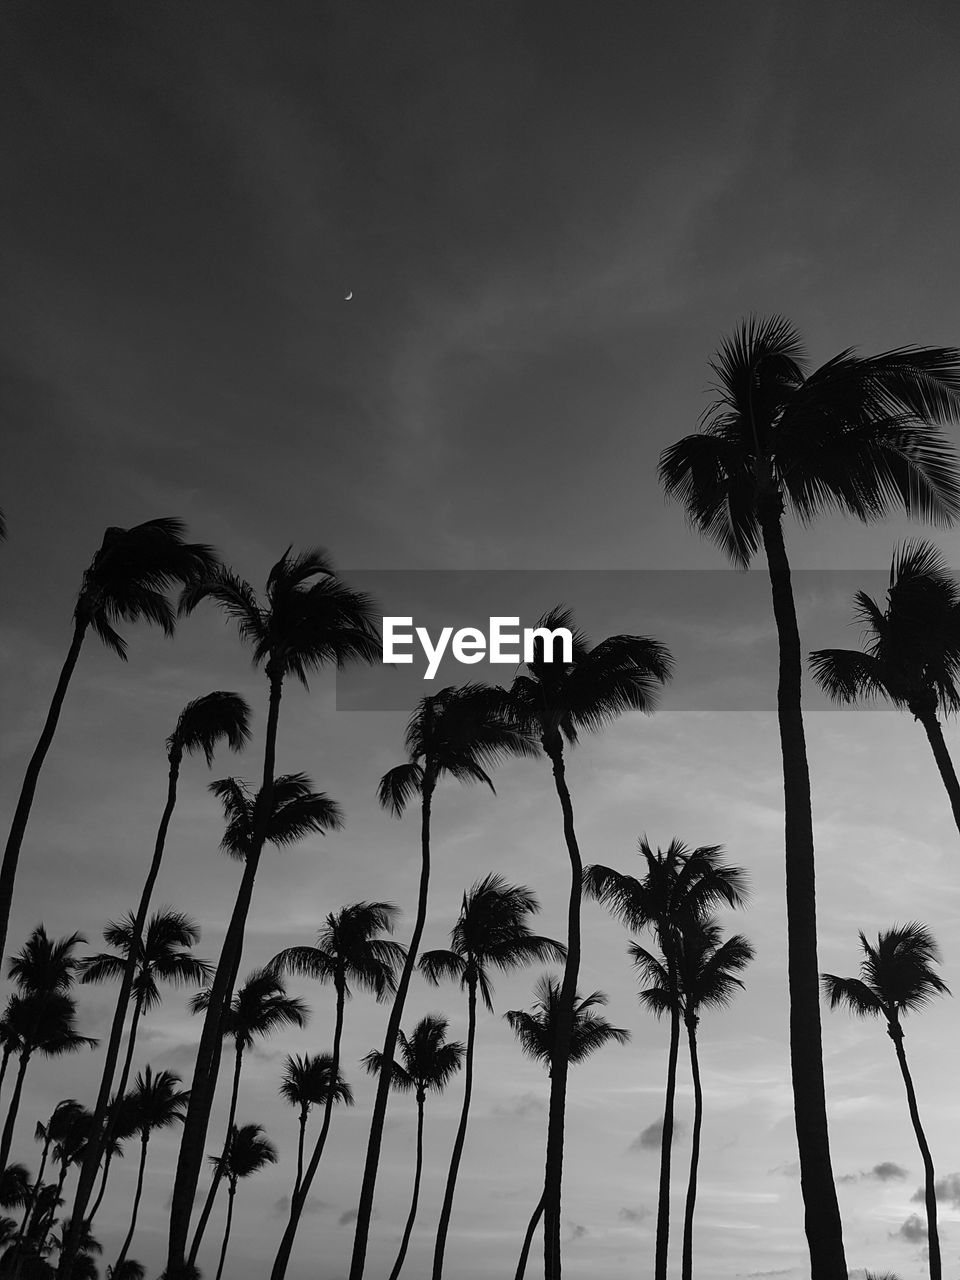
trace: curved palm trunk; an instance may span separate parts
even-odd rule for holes
[[[8,1047],[3,1050],[2,1059],[0,1059],[0,1088],[2,1088],[6,1073],[9,1060],[13,1050]]]
[[[0,870],[0,956],[5,952],[7,932],[19,857],[41,768],[53,739],[69,683],[79,656],[87,625],[85,621],[76,620],[72,638],[39,739],[27,767],[8,837]]]
[[[537,1226],[544,1213],[544,1198],[542,1194],[540,1199],[527,1227],[515,1277],[515,1280],[523,1280],[529,1253]]]
[[[232,1226],[234,1200],[236,1192],[235,1186],[231,1183],[228,1192],[228,1207],[225,1228],[216,1275],[216,1280],[221,1280]]]
[[[29,1051],[25,1050],[20,1053],[20,1063],[0,1143],[0,1169],[5,1168],[8,1162],[13,1133],[21,1099],[24,1079],[31,1055]]]
[[[382,1053],[384,1066],[379,1075],[365,1161],[349,1280],[362,1280],[383,1131],[391,1080],[390,1065],[393,1061],[405,1001],[426,919],[430,869],[430,831],[432,800],[435,782],[432,769],[427,769],[422,783],[421,830],[421,867],[417,914],[410,944],[398,984],[385,1035]]]
[[[343,977],[336,980],[336,1013],[333,1048],[331,1058],[331,1087],[324,1105],[324,1113],[320,1131],[308,1166],[291,1201],[290,1213],[271,1272],[271,1280],[282,1280],[285,1275],[302,1212],[322,1156],[331,1122],[334,1102],[334,1091],[339,1075],[339,1070],[346,992]]]
[[[937,1207],[935,1185],[935,1172],[931,1154],[920,1120],[916,1097],[903,1046],[903,1032],[898,1022],[887,1027],[894,1044],[907,1095],[908,1108],[923,1162],[925,1179],[924,1194],[928,1234],[930,1280],[941,1280],[942,1274],[941,1258],[937,1218]]]
[[[575,829],[572,802],[566,782],[562,746],[546,749],[552,764],[555,785],[562,810],[564,835],[571,867],[571,883],[568,907],[567,955],[558,1004],[555,1060],[551,1062],[550,1092],[544,1190],[545,1250],[545,1280],[561,1280],[560,1224],[566,1088],[568,1073],[568,1061],[581,951],[580,928],[580,911],[582,895],[583,868]]]
[[[960,786],[952,759],[945,742],[941,726],[935,712],[923,711],[916,716],[920,721],[926,733],[929,742],[950,802],[955,824],[960,832]]]
[[[666,1090],[661,1142],[657,1224],[655,1254],[655,1280],[666,1280],[668,1256],[670,1207],[670,1189],[675,1096],[680,1033],[680,1016],[674,999],[674,1006],[671,1010]],[[670,981],[675,985],[672,972]]]
[[[51,1143],[51,1139],[49,1135],[45,1138],[42,1150],[42,1155],[37,1176],[29,1195],[25,1208],[22,1220],[14,1242],[15,1256],[15,1265],[18,1272],[20,1268],[22,1246],[26,1235],[31,1215],[37,1200],[42,1183]]]
[[[468,984],[468,1030],[465,1060],[465,1085],[461,1114],[452,1154],[438,1228],[433,1264],[432,1280],[441,1280],[446,1239],[448,1231],[459,1168],[464,1146],[472,1094],[474,1053],[476,1029],[476,978],[471,978]]]
[[[411,1204],[397,1257],[388,1280],[398,1280],[404,1262],[416,1216],[422,1172],[423,1152],[424,1096],[418,1093],[417,1102],[418,1111],[416,1149],[416,1165]]]
[[[147,1154],[148,1138],[142,1138],[141,1143],[141,1151],[135,1195],[130,1225],[113,1270],[115,1274],[120,1268],[125,1260],[135,1232],[142,1193],[146,1158]]]
[[[113,1157],[112,1151],[108,1151],[104,1161],[99,1189],[93,1204],[86,1219],[85,1228],[89,1229],[102,1203],[105,1193]]]
[[[108,1117],[103,1133],[102,1143],[104,1150],[100,1186],[95,1200],[87,1215],[83,1225],[85,1230],[89,1231],[94,1218],[100,1207],[104,1197],[114,1152],[111,1142],[115,1131],[116,1115],[111,1115],[108,1110]],[[128,1045],[123,1067],[118,1081],[115,1096],[118,1103],[125,1093],[131,1069],[136,1040],[136,1035],[143,1008],[142,1000],[139,996],[135,1001],[128,1038]],[[73,1222],[71,1217],[70,1232],[61,1255],[62,1259],[72,1238]],[[76,1214],[80,1195],[79,1183],[74,1210]],[[75,1247],[79,1251],[81,1236],[78,1232]],[[64,1274],[69,1278],[69,1271]]]
[[[188,1265],[194,1265],[210,1215],[225,1167],[235,1123],[243,1052],[242,1044],[238,1044],[235,1055],[235,1063],[227,1126],[220,1162],[215,1165],[210,1186],[188,1256]]]
[[[681,1280],[692,1280],[693,1225],[695,1209],[702,1123],[703,1101],[697,1046],[696,1029],[697,1021],[695,1017],[687,1021],[687,1028],[694,1093],[694,1116],[688,1186],[685,1205],[681,1271]]]
[[[801,700],[802,663],[800,638],[788,560],[781,527],[782,502],[778,496],[761,501],[759,514],[769,573],[779,646],[778,715],[784,781],[786,890],[791,1071],[806,1234],[811,1263],[811,1280],[845,1280],[847,1273],[840,1216],[830,1156],[825,1096],[819,995],[814,846],[810,783]]]
[[[209,1120],[220,1062],[223,1017],[230,1001],[241,961],[244,931],[258,865],[265,840],[272,807],[276,744],[282,688],[282,677],[271,676],[262,781],[255,813],[254,830],[234,908],[221,951],[201,1034],[181,1141],[171,1207],[166,1280],[182,1280],[191,1213],[201,1170]]]
[[[49,1235],[55,1223],[56,1211],[61,1198],[63,1189],[69,1169],[69,1161],[64,1158],[57,1181],[55,1194],[40,1230],[36,1244],[38,1252],[42,1252],[46,1244]]]
[[[296,1178],[291,1199],[291,1204],[298,1193],[302,1182],[305,1144],[305,1136],[309,1113],[309,1104],[302,1104],[299,1117],[299,1123]]]

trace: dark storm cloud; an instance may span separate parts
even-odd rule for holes
[[[936,1180],[934,1185],[937,1201],[948,1205],[955,1210],[960,1211],[960,1173],[955,1172]],[[925,1198],[924,1189],[919,1187],[910,1199],[914,1202],[923,1202]]]

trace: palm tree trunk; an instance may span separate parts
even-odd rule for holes
[[[693,1223],[695,1210],[702,1121],[703,1101],[696,1036],[696,1018],[687,1021],[687,1028],[694,1093],[694,1116],[688,1186],[685,1205],[681,1271],[681,1280],[692,1280]]]
[[[10,1056],[13,1051],[7,1046],[3,1051],[2,1058],[0,1061],[0,1090],[4,1081]]]
[[[303,1169],[306,1127],[308,1119],[309,1109],[308,1104],[302,1104],[299,1117],[299,1125],[296,1178],[291,1199],[291,1205],[299,1190],[303,1176]]]
[[[811,1263],[811,1280],[845,1280],[847,1273],[840,1215],[830,1157],[825,1095],[819,995],[814,846],[810,783],[801,703],[802,653],[789,565],[781,527],[782,503],[778,495],[760,504],[760,522],[768,566],[779,646],[778,714],[784,783],[786,889],[790,1046],[792,1082],[806,1234]]]
[[[411,1204],[398,1254],[388,1280],[398,1280],[406,1255],[417,1211],[422,1171],[423,1153],[424,1098],[418,1095],[417,1102],[418,1116],[417,1120],[416,1165]]]
[[[104,1197],[113,1156],[111,1141],[115,1132],[117,1115],[108,1112],[108,1118],[104,1129],[102,1143],[104,1152],[103,1159],[103,1171],[97,1196],[84,1222],[84,1229],[88,1231]],[[135,1002],[128,1037],[128,1044],[124,1062],[114,1095],[118,1106],[125,1093],[131,1070],[138,1026],[143,1009],[142,997],[138,996]],[[71,1219],[71,1234],[64,1246],[64,1253],[72,1236],[73,1219]],[[77,1249],[82,1235],[78,1233],[76,1244]],[[78,1210],[75,1203],[74,1214]],[[77,1195],[79,1200],[79,1185]]]
[[[542,1195],[528,1224],[523,1243],[516,1273],[515,1280],[523,1280],[529,1253],[537,1226],[544,1213],[544,1196]]]
[[[235,1188],[231,1185],[228,1191],[228,1207],[225,1228],[216,1275],[216,1280],[221,1280],[231,1231],[235,1192]]]
[[[661,1140],[657,1228],[656,1235],[654,1280],[666,1280],[668,1256],[670,1207],[670,1189],[674,1111],[680,1031],[680,1020],[679,1011],[674,1003],[670,1016],[670,1032],[665,1101]],[[671,983],[675,986],[671,964]]]
[[[147,915],[153,891],[161,865],[168,828],[176,802],[179,771],[182,753],[171,748],[169,760],[167,796],[157,832],[153,854],[140,897],[111,1026],[91,1128],[91,1132],[80,1170],[70,1224],[58,1266],[58,1275],[68,1279],[78,1249],[87,1207],[104,1153],[110,1141],[113,1126],[109,1117],[110,1099],[116,1067],[120,1052],[127,1009],[133,989]],[[133,1052],[141,1004],[138,999],[132,1017],[126,1061],[116,1096],[121,1097],[125,1089]]]
[[[62,1163],[56,1186],[56,1191],[36,1241],[36,1245],[38,1253],[42,1252],[55,1223],[56,1210],[59,1204],[69,1168],[69,1161],[65,1158]]]
[[[331,1086],[324,1105],[324,1113],[320,1131],[308,1166],[291,1201],[290,1213],[271,1272],[271,1280],[283,1280],[290,1258],[295,1237],[305,1204],[322,1156],[331,1122],[335,1091],[339,1073],[346,990],[343,978],[339,976],[336,980],[336,1010],[333,1048],[331,1058]]]
[[[935,1185],[935,1172],[931,1154],[920,1120],[916,1096],[903,1045],[903,1031],[897,1022],[887,1028],[893,1040],[907,1095],[909,1112],[919,1147],[924,1168],[925,1182],[924,1195],[927,1219],[930,1280],[941,1280],[942,1274],[941,1255],[937,1219],[937,1207]]]
[[[31,1189],[25,1208],[23,1216],[13,1247],[17,1251],[15,1261],[19,1268],[20,1252],[26,1233],[29,1221],[41,1187],[51,1143],[51,1139],[49,1135],[44,1139],[41,1161],[36,1179]]]
[[[141,1138],[141,1151],[136,1189],[130,1225],[119,1255],[113,1269],[115,1274],[120,1269],[126,1257],[134,1236],[142,1193],[146,1158],[147,1154],[148,1138]]]
[[[8,1162],[14,1127],[21,1099],[23,1084],[30,1057],[30,1051],[22,1050],[20,1056],[20,1063],[0,1143],[0,1169],[5,1168]]]
[[[382,1053],[383,1066],[379,1074],[363,1174],[349,1280],[362,1280],[384,1124],[391,1081],[391,1069],[405,1001],[426,919],[430,869],[430,833],[432,798],[435,785],[433,770],[429,765],[424,774],[421,791],[421,866],[417,914],[410,944],[398,984],[385,1035]]]
[[[924,711],[917,716],[925,730],[950,802],[955,824],[960,832],[960,786],[951,756],[945,742],[941,726],[935,712]]]
[[[231,998],[241,960],[245,925],[260,857],[265,840],[272,808],[276,745],[283,677],[271,674],[262,781],[254,817],[254,829],[237,898],[212,985],[196,1058],[187,1113],[183,1127],[171,1207],[166,1280],[182,1280],[191,1214],[203,1161],[204,1149],[220,1060],[223,1019]]]
[[[108,1151],[104,1161],[99,1190],[87,1216],[85,1227],[88,1231],[102,1203],[105,1193],[114,1152]]]
[[[188,1265],[194,1265],[210,1215],[228,1155],[235,1122],[243,1053],[242,1041],[237,1043],[232,1089],[225,1139],[220,1162],[215,1165],[210,1188],[197,1227],[188,1257]]]
[[[446,1239],[452,1210],[456,1184],[464,1146],[472,1094],[474,1053],[476,1029],[476,977],[468,981],[468,1030],[465,1061],[465,1084],[461,1114],[452,1154],[440,1217],[434,1253],[432,1280],[441,1280]]]
[[[10,913],[20,851],[41,769],[53,739],[67,690],[81,650],[87,623],[78,619],[75,623],[72,638],[39,739],[27,767],[8,837],[0,870],[0,955],[4,954]]]
[[[569,1049],[581,953],[580,927],[583,869],[575,828],[572,802],[566,782],[562,745],[548,749],[563,817],[563,828],[571,869],[571,882],[568,906],[567,954],[558,1004],[555,1060],[551,1062],[551,1082],[544,1186],[545,1250],[545,1280],[561,1280],[560,1233],[561,1195],[566,1091]]]

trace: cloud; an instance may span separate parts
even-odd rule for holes
[[[569,1223],[569,1232],[567,1238],[568,1243],[581,1239],[589,1234],[588,1230],[584,1225],[575,1223]]]
[[[289,1214],[290,1204],[290,1195],[283,1195],[274,1202],[271,1211],[273,1217],[285,1217]],[[332,1206],[325,1200],[309,1199],[304,1206],[302,1212],[307,1215],[321,1213]]]
[[[798,1178],[800,1173],[799,1162],[795,1160],[782,1163],[768,1170],[768,1174],[793,1178]]]
[[[629,1144],[628,1151],[635,1152],[653,1150],[659,1150],[663,1131],[663,1116],[648,1126]],[[683,1125],[675,1120],[674,1125],[674,1136],[680,1135],[683,1131]]]
[[[891,1161],[885,1161],[877,1164],[868,1170],[862,1170],[858,1173],[850,1173],[841,1175],[836,1178],[837,1184],[845,1184],[865,1180],[873,1180],[883,1182],[906,1179],[908,1172],[905,1168]],[[921,1191],[914,1199],[924,1199]]]
[[[918,1215],[914,1214],[909,1216],[895,1233],[891,1233],[891,1238],[900,1238],[911,1243],[924,1243],[927,1239],[927,1226]]]
[[[355,1209],[351,1209],[344,1212],[338,1217],[338,1226],[346,1226],[356,1221],[359,1212]]]
[[[619,1210],[618,1217],[621,1221],[637,1224],[647,1219],[650,1215],[650,1211],[646,1208],[642,1206],[638,1209],[634,1209],[629,1207],[623,1207]]]
[[[960,1173],[955,1172],[935,1181],[935,1192],[937,1200],[946,1204],[955,1210],[960,1210]],[[925,1197],[924,1189],[919,1187],[910,1199],[914,1202],[923,1202]]]
[[[510,1118],[524,1118],[530,1115],[543,1113],[547,1110],[544,1100],[536,1094],[531,1091],[520,1095],[506,1102],[495,1105],[492,1109],[492,1114],[499,1117]]]

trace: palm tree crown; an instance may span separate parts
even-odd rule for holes
[[[344,907],[338,912],[328,914],[314,946],[294,946],[281,951],[270,962],[268,968],[279,974],[287,973],[342,985],[343,995],[349,999],[351,983],[374,994],[378,1000],[385,1000],[396,991],[396,974],[406,956],[406,949],[396,941],[376,937],[380,933],[392,933],[399,908],[387,902],[359,902]]]
[[[176,1073],[165,1070],[155,1073],[149,1065],[137,1075],[134,1086],[127,1098],[131,1121],[145,1143],[153,1131],[170,1127],[183,1119],[189,1096],[188,1092],[178,1089],[182,1079]]]
[[[305,1113],[314,1105],[323,1106],[332,1092],[334,1101],[349,1106],[353,1106],[354,1100],[352,1089],[339,1072],[335,1084],[333,1080],[333,1057],[328,1052],[315,1055],[297,1056],[287,1055],[284,1061],[284,1070],[279,1092],[285,1100]]]
[[[280,1028],[290,1026],[302,1027],[306,1025],[309,1013],[306,1003],[298,997],[288,996],[280,978],[268,968],[253,971],[234,995],[222,1025],[222,1035],[232,1037],[238,1049],[245,1050],[251,1047],[257,1038],[266,1038]],[[190,1006],[193,1012],[204,1011],[209,1005],[210,991],[206,988],[191,999]]]
[[[19,952],[9,960],[7,975],[24,994],[66,992],[72,985],[83,962],[73,954],[77,946],[85,943],[86,939],[78,932],[60,939],[50,938],[41,922],[32,932]]]
[[[551,1071],[557,1048],[557,1034],[560,999],[560,980],[544,973],[538,980],[534,989],[535,999],[532,1011],[511,1010],[504,1015],[525,1054]],[[567,1057],[570,1063],[580,1063],[609,1041],[626,1044],[630,1038],[629,1030],[612,1026],[596,1009],[607,1005],[608,999],[604,992],[596,991],[586,996],[575,995],[573,1026]]]
[[[262,1126],[254,1123],[233,1127],[225,1156],[210,1157],[212,1163],[217,1166],[232,1188],[236,1187],[237,1181],[252,1175],[268,1164],[277,1163],[278,1156],[276,1148],[265,1136]]]
[[[179,759],[184,754],[202,753],[208,766],[212,765],[215,748],[224,739],[230,749],[237,752],[243,750],[250,740],[250,707],[240,695],[232,692],[215,691],[191,701],[181,711],[173,732],[166,742],[169,757]]]
[[[161,907],[149,920],[144,938],[137,938],[135,915],[129,912],[120,922],[110,921],[103,932],[104,939],[118,953],[101,953],[81,960],[77,965],[81,983],[95,983],[122,978],[131,947],[136,952],[137,969],[130,995],[147,1012],[160,1002],[159,982],[168,982],[175,986],[208,982],[213,968],[208,962],[195,958],[189,951],[200,939],[200,927],[185,914],[168,907]]]
[[[932,967],[940,960],[939,949],[931,933],[921,924],[914,922],[878,934],[876,945],[869,943],[862,931],[859,936],[863,957],[858,978],[843,978],[828,974],[823,975],[823,983],[831,1008],[846,1007],[857,1016],[883,1016],[892,1027],[896,1027],[902,1014],[922,1008],[937,994],[949,994],[949,989]]]
[[[421,1102],[428,1091],[441,1092],[460,1068],[465,1050],[463,1042],[445,1040],[449,1021],[440,1015],[427,1015],[418,1022],[409,1038],[400,1030],[396,1036],[402,1062],[393,1061],[388,1067],[392,1087],[399,1092],[414,1092]],[[364,1057],[363,1064],[369,1073],[379,1075],[385,1066],[381,1051],[373,1050]]]
[[[277,777],[272,786],[271,812],[267,825],[265,840],[280,848],[295,843],[310,834],[324,834],[329,830],[339,830],[343,824],[342,812],[338,804],[323,793],[315,790],[313,782],[303,773]],[[241,780],[226,778],[210,784],[209,790],[221,801],[227,826],[220,847],[230,855],[244,860],[250,851],[254,833],[257,798]]]

